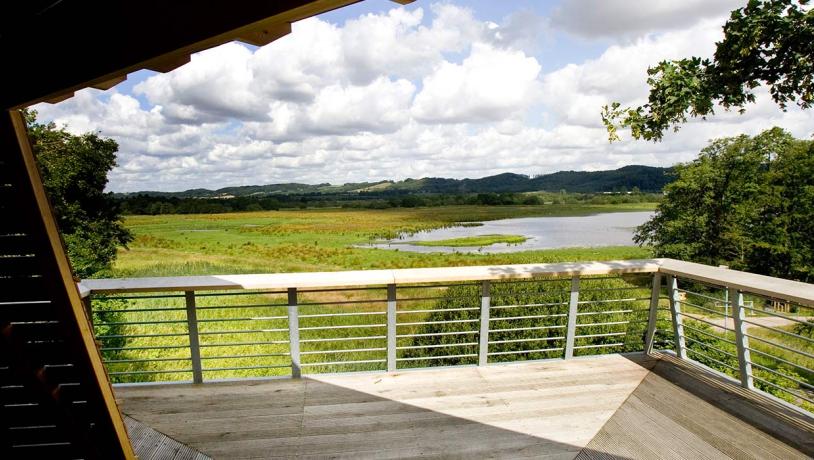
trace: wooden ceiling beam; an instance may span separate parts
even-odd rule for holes
[[[117,85],[118,84],[123,82],[127,79],[127,75],[122,75],[97,83],[91,83],[90,87],[101,90],[107,90]]]
[[[0,31],[0,54],[6,67],[13,66],[24,71],[3,74],[3,86],[10,90],[0,93],[0,107],[10,109],[26,107],[35,103],[58,98],[84,88],[146,68],[164,72],[187,62],[191,54],[235,40],[265,44],[285,34],[287,24],[350,4],[361,0],[280,0],[270,1],[240,0],[201,2],[193,0],[137,0],[114,2],[96,0],[63,0],[36,14],[28,12],[14,13],[20,16],[6,18]]]
[[[291,23],[287,22],[280,23],[276,23],[264,24],[256,29],[246,32],[237,37],[237,40],[255,46],[264,46],[282,37],[291,33]]]

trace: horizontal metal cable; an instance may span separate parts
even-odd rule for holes
[[[131,375],[154,374],[158,374],[181,373],[191,373],[193,369],[172,369],[168,370],[161,370],[139,371],[122,371],[108,372],[109,375]]]
[[[395,359],[398,361],[417,361],[424,360],[443,359],[460,358],[473,357],[477,357],[477,354],[460,354],[458,355],[432,356],[421,357],[399,358]]]
[[[463,320],[454,320],[434,321],[416,322],[412,322],[398,323],[397,326],[416,326],[425,325],[444,324],[467,323],[476,323],[481,321],[478,319],[467,319]]]
[[[367,316],[386,315],[387,312],[377,312],[363,312],[341,313],[312,314],[300,314],[299,317],[300,319],[305,318],[330,317],[335,317],[358,316]]]
[[[325,338],[311,339],[301,339],[299,343],[314,343],[327,342],[350,341],[373,340],[382,339],[386,339],[387,337],[383,335],[377,336],[368,336],[346,337]]]
[[[343,329],[366,328],[377,328],[386,327],[386,324],[363,324],[359,325],[348,325],[326,326],[322,326],[300,327],[299,329],[300,331],[313,330],[330,330]],[[287,331],[287,329],[284,330]]]
[[[214,343],[204,343],[200,344],[200,348],[230,347],[235,346],[247,346],[266,345],[285,344],[289,344],[288,340],[277,340],[275,341],[267,341],[245,342],[236,342]]]
[[[154,362],[177,361],[188,361],[192,359],[189,357],[179,357],[177,358],[156,358],[134,359],[123,359],[103,360],[107,364],[133,363],[148,362]]]
[[[613,310],[593,312],[579,312],[578,311],[577,316],[604,315],[605,314],[619,314],[630,313],[634,311],[635,310],[629,309],[627,310]]]
[[[462,307],[460,308],[448,308],[436,309],[414,310],[400,310],[395,313],[399,314],[407,314],[430,313],[442,312],[453,311],[479,311],[481,307]]]
[[[475,346],[480,344],[476,342],[467,342],[465,343],[442,344],[430,345],[426,345],[404,346],[397,346],[396,349],[399,350],[418,349],[441,348],[453,347],[462,346]]]
[[[386,359],[376,359],[374,360],[367,360],[345,361],[321,362],[307,363],[303,363],[299,364],[303,367],[308,366],[317,366],[340,365],[367,364],[372,363],[386,363]]]
[[[510,351],[496,352],[490,352],[486,355],[493,356],[514,354],[521,354],[540,353],[556,351],[561,351],[565,349],[561,347],[556,348],[550,348],[527,350]]]
[[[759,377],[753,375],[753,379],[762,383],[770,386],[790,394],[795,397],[799,398],[808,402],[814,405],[814,400],[808,398],[796,392],[784,387],[777,385]]]
[[[734,346],[738,346],[736,342],[723,337],[720,337],[697,328],[690,326],[686,324],[683,324],[683,327],[697,333],[708,336],[717,340],[721,340],[722,341],[730,344]]]
[[[794,382],[801,386],[809,389],[814,390],[814,386],[806,382],[800,380],[796,378],[783,374],[765,366],[752,362],[752,366],[759,368],[763,370],[774,374]]]
[[[682,307],[686,305],[686,306],[690,306],[690,307],[699,309],[713,314],[722,316],[726,317],[727,316],[732,316],[730,315],[726,315],[724,311],[719,311],[698,305],[688,302],[684,301],[680,301]]]
[[[769,326],[763,325],[744,319],[743,322],[759,327],[770,330],[774,332],[792,337],[814,344],[814,339],[813,339],[797,334],[780,329]]]
[[[814,323],[796,318],[790,316],[768,311],[764,310],[755,309],[750,307],[742,306],[742,308],[755,312],[785,319],[802,324],[814,327]]]
[[[225,367],[205,368],[200,369],[203,372],[227,371],[240,370],[247,370],[264,369],[287,368],[291,368],[290,364],[283,365],[268,365],[246,366]]]
[[[359,352],[387,351],[387,347],[377,347],[375,348],[349,349],[324,350],[302,351],[299,353],[302,355],[309,355],[332,354],[348,353]]]
[[[188,332],[184,332],[182,333],[176,333],[154,334],[136,334],[130,335],[126,334],[116,335],[102,335],[96,336],[96,339],[105,339],[128,338],[145,338],[166,337],[170,337],[189,336]]]
[[[491,306],[490,309],[501,309],[520,308],[531,307],[554,306],[564,306],[569,305],[567,301],[563,302],[542,303],[524,304],[519,304],[499,305]],[[566,316],[564,313],[562,316]]]
[[[750,347],[746,347],[750,351],[766,357],[773,360],[792,366],[805,372],[814,374],[814,370],[785,359],[776,356]]]
[[[601,344],[587,345],[575,346],[572,348],[577,349],[584,349],[595,348],[610,347],[623,346],[626,344],[624,343],[612,343],[608,344]]]
[[[610,333],[595,334],[581,335],[575,335],[574,337],[575,339],[584,338],[605,337],[614,336],[622,336],[627,335],[627,332],[614,332]]]
[[[288,328],[272,328],[270,329],[255,329],[243,330],[239,329],[235,330],[227,330],[205,331],[199,331],[198,336],[215,335],[249,334],[260,333],[277,333],[288,332]]]
[[[729,328],[724,325],[717,324],[707,320],[691,315],[687,314],[683,312],[678,312],[678,314],[695,321],[701,322],[714,327],[730,332],[734,332],[734,330]]]
[[[520,339],[513,339],[490,341],[487,343],[492,344],[517,343],[524,342],[533,342],[542,341],[559,340],[563,340],[566,338],[563,336],[555,336],[553,337],[536,338]]]
[[[611,322],[593,323],[576,324],[576,327],[588,327],[595,326],[616,325],[621,325],[631,323],[629,322],[631,321],[628,320],[624,321],[615,321]]]
[[[691,337],[684,336],[685,340],[688,340],[694,343],[696,343],[708,349],[718,352],[736,359],[738,358],[737,355],[710,345],[704,342],[695,339]]]
[[[397,334],[396,338],[424,337],[429,337],[449,335],[458,335],[479,334],[479,331],[452,331],[450,332],[427,333],[411,334]]]
[[[709,300],[717,301],[726,304],[730,304],[727,300],[708,295],[695,292],[684,289],[679,288],[677,291],[686,293],[692,295],[697,296],[708,299]]]
[[[687,348],[686,351],[703,357],[722,366],[726,367],[735,371],[739,373],[741,371],[736,367],[734,367],[717,359],[713,358],[706,354],[693,349]]]
[[[794,349],[784,345],[755,336],[745,333],[744,335],[750,339],[753,339],[770,345],[778,348],[805,356],[809,358],[814,359],[814,354],[810,354],[801,350]]]
[[[638,301],[647,301],[651,300],[650,297],[641,297],[639,298],[633,298],[611,299],[596,300],[586,301],[578,301],[577,304],[580,305],[587,305],[609,303],[629,302]]]
[[[541,330],[556,329],[563,329],[567,327],[566,325],[553,325],[551,326],[538,326],[530,327],[510,328],[490,329],[490,333],[510,332],[519,331]]]
[[[532,319],[536,319],[556,317],[561,317],[565,315],[550,315],[546,314],[544,315],[533,315],[525,316],[503,317],[490,317],[488,321],[504,321],[515,320]]]
[[[269,357],[277,357],[290,356],[290,353],[286,352],[279,353],[273,353],[251,354],[231,355],[209,356],[201,356],[200,359],[202,360],[225,359],[241,359],[246,358]]]

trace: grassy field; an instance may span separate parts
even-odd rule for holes
[[[121,251],[112,271],[102,275],[117,277],[140,276],[170,276],[200,274],[295,272],[468,265],[645,258],[650,256],[649,249],[634,247],[574,248],[499,254],[425,254],[394,250],[352,247],[381,239],[468,222],[516,217],[584,215],[604,212],[654,210],[655,204],[604,205],[482,206],[463,206],[377,210],[325,209],[201,215],[130,216],[126,218],[126,224],[136,236],[129,249]]]
[[[468,222],[515,217],[581,215],[603,212],[653,210],[654,204],[639,205],[517,206],[498,207],[468,206],[379,210],[353,210],[331,209],[200,215],[130,216],[125,221],[136,237],[129,249],[121,251],[112,272],[102,275],[112,277],[252,273],[472,265],[649,258],[650,249],[637,247],[571,248],[498,254],[425,253],[354,247],[371,241]],[[289,372],[284,294],[233,295],[222,293],[198,293],[197,301],[206,378],[283,375]],[[168,293],[162,298],[134,296],[95,301],[110,313],[97,319],[97,331],[115,381],[189,380],[183,295]],[[385,292],[365,289],[353,291],[300,294],[304,364],[309,372],[355,370],[381,368],[379,361],[348,367],[319,365],[320,360],[381,360],[383,339],[344,341],[344,335],[374,337],[381,335],[381,326],[358,328],[354,324],[378,324],[382,320]],[[428,300],[404,302],[401,308],[418,310],[409,320],[422,322],[427,308],[434,308],[435,289],[407,289],[398,295]],[[340,350],[361,346],[370,351],[344,353]],[[327,316],[340,312],[362,316]],[[352,328],[328,330],[327,325]]]

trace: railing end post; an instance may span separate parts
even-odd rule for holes
[[[289,348],[291,364],[291,370],[292,378],[301,378],[302,373],[301,368],[300,343],[299,331],[298,308],[298,294],[296,288],[287,288],[288,302],[288,312],[289,340]]]
[[[490,320],[491,294],[491,283],[488,279],[481,282],[481,299],[480,318],[479,339],[478,366],[484,366],[488,364],[488,351]]]
[[[564,359],[569,359],[573,357],[574,353],[575,340],[577,319],[579,296],[580,276],[577,274],[572,277],[571,283],[569,303],[569,308],[567,320],[566,340],[564,354]]]
[[[193,383],[198,384],[203,383],[202,364],[201,359],[197,316],[196,305],[195,292],[190,290],[184,291],[189,340],[191,365],[192,369]]]

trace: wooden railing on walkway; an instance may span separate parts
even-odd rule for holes
[[[692,360],[739,382],[746,389],[768,392],[802,409],[814,408],[814,354],[811,349],[814,308],[814,285],[669,259],[359,271],[82,280],[79,287],[92,312],[96,333],[111,379],[121,383],[185,380],[200,383],[207,380],[285,376],[300,377],[304,372],[393,371],[407,368],[459,365],[480,365],[521,360],[566,359],[587,355],[672,349],[680,359]],[[779,301],[790,308],[779,311],[771,307]]]

